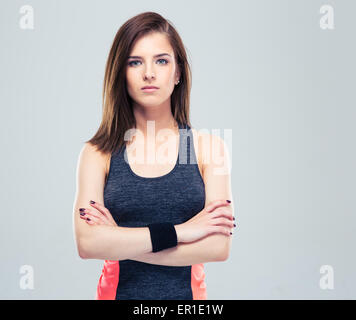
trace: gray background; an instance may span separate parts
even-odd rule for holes
[[[105,63],[113,39],[120,26],[129,18],[144,11],[155,11],[172,21],[183,39],[192,64],[193,78],[191,105],[192,125],[197,129],[232,129],[232,190],[238,227],[234,235],[230,258],[226,262],[205,264],[208,299],[354,299],[356,281],[354,248],[355,236],[355,109],[355,1],[284,0],[204,1],[119,1],[26,1],[2,0],[0,6],[0,79],[1,127],[1,209],[0,242],[1,246],[0,299],[93,299],[104,260],[81,260],[76,252],[72,222],[72,210],[75,193],[75,176],[77,159],[83,143],[95,133],[101,120],[101,95]],[[335,15],[335,30],[322,30],[319,25],[320,8],[324,3],[333,6]],[[19,27],[20,7],[26,4],[34,7],[34,30],[24,30]],[[21,265],[31,265],[34,269],[34,290],[22,290],[19,285]],[[334,289],[324,290],[319,287],[320,267],[328,264],[334,269]]]

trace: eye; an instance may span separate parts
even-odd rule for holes
[[[130,66],[132,66],[133,63],[140,62],[139,60],[135,60],[131,61],[127,64]],[[136,64],[133,65],[136,66]]]
[[[168,64],[168,61],[165,59],[160,59],[156,61],[165,61],[164,65],[165,64]]]
[[[137,66],[136,62],[137,63],[141,63],[142,62],[138,60],[135,60],[131,61],[127,64],[130,66]],[[156,61],[162,61],[165,63],[158,63],[160,64],[164,64],[164,65],[168,64],[168,60],[164,59],[159,59]]]

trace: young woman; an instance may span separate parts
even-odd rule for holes
[[[202,134],[191,128],[189,117],[189,101],[191,85],[191,73],[183,43],[177,32],[169,22],[156,12],[146,12],[129,19],[117,32],[107,60],[103,90],[103,115],[101,124],[94,137],[85,143],[79,155],[77,171],[77,190],[74,205],[74,232],[79,256],[84,259],[101,259],[105,260],[97,288],[96,299],[132,300],[145,299],[207,299],[204,268],[203,262],[225,261],[229,255],[232,231],[234,226],[233,207],[230,180],[230,170],[221,170],[221,163],[216,164],[216,155],[223,155],[223,166],[229,169],[229,158],[223,140],[207,133]],[[164,222],[166,227],[162,232],[152,229],[152,224],[160,225]],[[167,148],[169,152],[166,161],[147,161],[147,159],[164,159]],[[145,160],[138,164],[135,156]]]

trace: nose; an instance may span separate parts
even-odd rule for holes
[[[155,77],[153,73],[151,72],[152,73],[146,72],[144,76],[145,81],[146,79],[151,80],[153,80]]]
[[[151,66],[147,66],[145,70],[144,77],[145,81],[147,79],[151,80],[154,79],[155,75],[153,71],[153,68]]]

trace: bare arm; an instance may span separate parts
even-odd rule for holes
[[[91,226],[79,217],[79,207],[88,207],[90,199],[96,199],[104,204],[103,196],[103,192],[105,180],[105,167],[107,158],[96,150],[94,147],[86,143],[81,150],[78,161],[76,181],[77,185],[75,200],[73,208],[73,220],[75,239],[79,256],[84,259],[97,259],[120,260],[128,259],[141,254],[152,252],[152,244],[148,227],[138,228],[131,228],[100,225]]]
[[[188,266],[196,264],[209,262],[224,261],[224,258],[221,253],[220,247],[216,245],[216,234],[211,235],[193,242],[187,243],[179,243],[176,247],[167,249],[153,253],[154,252],[145,253],[130,259],[133,260],[157,265],[174,266]]]
[[[201,263],[219,261],[224,261],[228,259],[231,245],[232,238],[221,234],[212,234],[206,237],[190,243],[179,243],[177,247],[164,250],[160,252],[152,253],[152,252],[139,255],[130,259],[142,262],[170,266],[186,266]],[[203,179],[205,184],[206,196],[206,201],[205,206],[212,201],[218,199],[225,199],[232,200],[230,173],[231,166],[227,148],[223,140],[218,137],[204,134],[205,140],[203,138],[199,144],[206,147],[198,150],[205,151],[210,150],[205,146],[210,145],[212,150],[211,155],[215,152],[215,158],[205,154],[201,154],[201,158],[205,159],[205,164],[203,174]],[[216,162],[220,155],[221,163]],[[231,202],[232,211],[233,213],[233,205],[234,201]],[[194,142],[195,146],[198,143]]]

